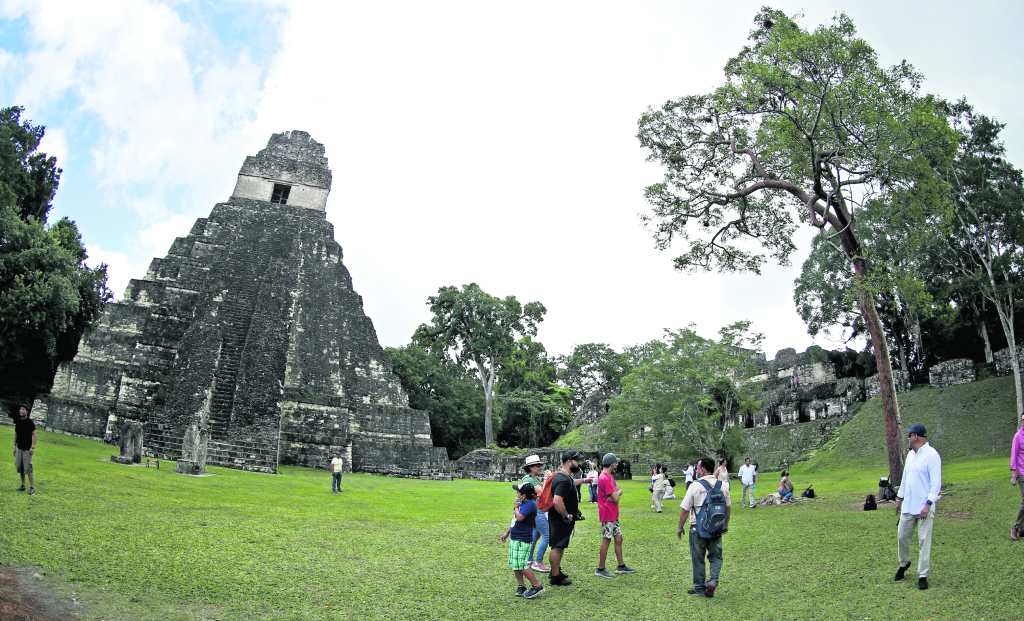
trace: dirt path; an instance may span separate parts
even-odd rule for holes
[[[75,602],[59,598],[52,593],[46,578],[39,569],[30,567],[18,567],[0,566],[0,618],[4,621],[72,621],[79,618],[81,607]]]

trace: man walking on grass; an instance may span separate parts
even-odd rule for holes
[[[561,571],[561,563],[565,549],[568,547],[574,530],[575,522],[579,509],[579,496],[577,492],[577,482],[583,484],[584,479],[575,480],[573,475],[580,472],[579,462],[583,455],[573,449],[562,453],[561,458],[562,464],[552,483],[552,506],[548,514],[548,523],[550,538],[550,584],[554,586],[568,586],[572,583],[569,577]]]
[[[722,537],[727,531],[731,512],[731,503],[728,486],[724,486],[713,474],[715,463],[713,459],[705,457],[697,462],[696,470],[697,480],[689,486],[682,502],[676,536],[681,539],[686,527],[687,517],[691,519],[689,543],[693,575],[693,587],[688,590],[688,594],[712,598],[717,588],[723,562]],[[706,562],[710,564],[710,579],[707,579]]]
[[[749,494],[749,508],[755,508],[756,499],[755,490],[757,474],[750,457],[746,457],[744,465],[739,468],[738,474],[741,480],[742,488],[741,507],[747,508],[748,496]]]
[[[627,566],[624,561],[622,546],[623,539],[619,519],[619,501],[623,491],[616,481],[613,474],[619,458],[613,453],[606,453],[602,460],[602,470],[597,483],[597,500],[602,539],[600,549],[598,566],[595,572],[596,576],[606,578],[614,578],[613,574],[606,569],[606,560],[610,542],[614,540],[614,549],[618,564],[615,574],[634,574],[635,570]]]
[[[898,559],[900,564],[894,579],[900,582],[910,566],[909,545],[916,525],[919,544],[918,571],[918,589],[929,589],[928,579],[930,564],[930,554],[936,503],[939,497],[941,486],[941,461],[938,452],[928,443],[926,428],[921,424],[914,424],[908,430],[908,443],[911,449],[906,457],[904,470],[896,501],[896,508],[900,515],[898,530]]]
[[[1024,536],[1024,410],[1020,415],[1020,423],[1017,431],[1012,440],[1010,465],[1011,473],[1011,484],[1018,486],[1021,494],[1021,504],[1015,522],[1010,532],[1011,540],[1017,540]]]
[[[35,495],[33,466],[32,459],[37,441],[37,435],[35,423],[30,419],[27,406],[21,405],[19,409],[18,416],[15,420],[15,435],[13,451],[16,469],[20,476],[21,484],[17,491],[25,491],[26,476],[28,480],[28,494]]]

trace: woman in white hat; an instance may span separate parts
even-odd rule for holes
[[[541,572],[550,572],[550,567],[543,562],[544,556],[547,551],[549,539],[548,520],[545,512],[537,511],[531,551],[529,568],[534,571]],[[523,468],[526,473],[520,480],[520,484],[529,483],[539,492],[543,485],[542,473],[543,462],[538,455],[534,454],[527,457],[524,463]]]

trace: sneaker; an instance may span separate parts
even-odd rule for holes
[[[919,577],[918,581],[917,586],[919,590],[928,590],[929,586],[927,577]]]
[[[34,495],[36,493],[34,487],[30,487],[28,490],[28,494],[30,495]]]
[[[704,595],[709,598],[713,597],[717,586],[715,582],[706,583]]]
[[[18,492],[24,492],[26,489],[23,485],[18,488],[17,489]]]
[[[904,579],[906,571],[910,568],[910,563],[900,566],[895,574],[894,581],[901,581]]]
[[[697,589],[693,587],[687,590],[687,594],[691,595],[700,596],[704,596],[705,594],[705,590],[703,589]]]
[[[550,577],[549,581],[552,586],[568,586],[572,584],[572,582],[567,575],[562,574]]]
[[[614,575],[605,568],[597,568],[595,572],[595,576],[604,578],[613,579]]]
[[[530,567],[534,571],[544,573],[550,573],[550,567],[540,562],[532,562]]]
[[[537,597],[542,594],[544,590],[543,586],[535,586],[526,591],[522,596],[526,599],[533,599]]]
[[[521,585],[517,587],[515,593],[516,598],[517,597],[523,597],[526,592],[527,592],[527,588],[525,586]]]
[[[636,573],[636,570],[626,565],[620,565],[616,568],[615,573],[620,574],[632,574]]]

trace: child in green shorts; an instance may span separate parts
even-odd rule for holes
[[[518,492],[514,510],[514,518],[509,529],[499,537],[502,542],[508,541],[508,561],[518,584],[516,596],[532,599],[543,593],[543,587],[529,568],[531,542],[537,513],[535,488],[530,482],[512,486]],[[531,583],[531,589],[525,586],[524,577]]]

